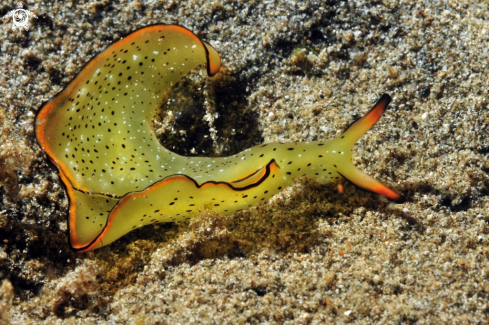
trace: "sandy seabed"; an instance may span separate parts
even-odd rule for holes
[[[24,2],[24,8],[36,14],[29,31],[13,30],[11,18],[2,20],[0,38],[0,324],[189,324],[193,323],[248,324],[482,324],[488,322],[489,268],[489,161],[488,125],[489,3],[469,1],[104,1]],[[176,104],[163,107],[162,117],[156,117],[154,127],[163,145],[183,155],[230,155],[260,143],[323,140],[337,136],[353,121],[363,115],[383,92],[394,98],[383,118],[354,146],[354,165],[406,196],[408,202],[397,206],[344,182],[344,193],[338,193],[336,184],[324,186],[302,178],[261,206],[226,217],[204,213],[190,222],[147,227],[130,233],[108,247],[80,255],[69,250],[67,229],[68,199],[58,174],[36,142],[33,121],[40,106],[63,89],[91,57],[133,30],[154,23],[181,24],[218,49],[224,63],[220,73],[210,79],[198,71],[189,79],[199,91],[189,103],[184,103],[185,89],[172,95]],[[0,2],[0,17],[17,7],[14,1]],[[164,119],[167,110],[173,112],[174,119]]]

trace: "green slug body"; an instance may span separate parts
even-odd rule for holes
[[[296,177],[310,177],[323,184],[344,177],[360,187],[385,196],[393,201],[402,202],[403,197],[357,169],[351,162],[351,151],[354,144],[380,117],[390,101],[389,95],[383,95],[371,111],[355,123],[339,138],[321,142],[295,143],[274,143],[253,147],[233,156],[220,158],[196,157],[183,157],[169,151],[157,141],[150,124],[165,95],[177,81],[199,65],[206,64],[209,75],[217,73],[221,62],[216,51],[185,28],[173,25],[155,25],[138,30],[112,45],[91,60],[71,83],[57,96],[42,107],[36,118],[36,136],[42,148],[58,168],[70,198],[69,230],[71,247],[78,251],[87,251],[107,245],[136,228],[155,223],[183,220],[193,217],[204,209],[226,214],[257,205],[291,184]]]

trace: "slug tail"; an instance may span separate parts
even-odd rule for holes
[[[355,185],[363,189],[371,192],[385,197],[391,201],[400,204],[406,202],[405,197],[399,194],[381,183],[363,172],[351,164],[351,166],[346,166],[344,173],[338,172],[345,179]]]
[[[341,138],[346,140],[348,142],[353,146],[367,131],[371,129],[374,124],[378,121],[386,109],[388,105],[391,101],[391,97],[387,94],[383,94],[381,97],[368,113],[358,120],[351,124],[343,134]]]
[[[361,188],[385,197],[391,201],[398,203],[403,203],[407,200],[404,197],[363,172],[354,166],[352,162],[348,161],[338,166],[338,173],[344,178],[353,184]],[[350,125],[340,138],[345,145],[345,147],[351,148],[380,118],[390,102],[392,97],[384,93],[381,97],[369,112],[364,116]]]

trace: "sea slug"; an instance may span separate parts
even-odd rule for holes
[[[140,29],[117,41],[88,62],[77,76],[57,95],[41,107],[36,117],[36,134],[39,144],[59,171],[70,200],[69,226],[71,247],[77,251],[89,251],[111,243],[132,230],[153,223],[183,220],[196,216],[203,209],[226,214],[258,205],[292,183],[296,177],[309,177],[323,183],[345,178],[361,188],[380,194],[395,202],[404,202],[404,197],[354,167],[351,161],[351,150],[356,141],[376,123],[390,102],[390,97],[384,94],[364,117],[356,121],[339,137],[329,141],[290,143],[271,143],[257,146],[230,157],[217,158],[180,156],[163,147],[156,138],[150,124],[164,97],[175,83],[197,66],[205,65],[210,76],[220,71],[220,59],[215,49],[184,27],[173,25],[154,25]]]

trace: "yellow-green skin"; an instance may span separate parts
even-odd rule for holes
[[[36,119],[36,135],[41,146],[58,168],[70,198],[70,210],[69,225],[71,246],[78,251],[88,251],[111,243],[132,230],[152,223],[185,220],[205,210],[228,214],[257,205],[291,184],[293,179],[305,176],[324,183],[343,177],[361,187],[383,195],[394,201],[402,202],[402,197],[354,167],[351,162],[352,145],[378,120],[391,98],[385,94],[367,115],[355,123],[339,138],[323,142],[293,143],[286,144],[274,143],[253,147],[231,157],[216,158],[179,156],[163,147],[156,138],[150,125],[156,111],[173,85],[197,66],[205,64],[210,75],[217,73],[221,62],[216,51],[185,28],[173,25],[155,25],[138,30],[110,46],[91,60],[65,89],[41,108]]]

